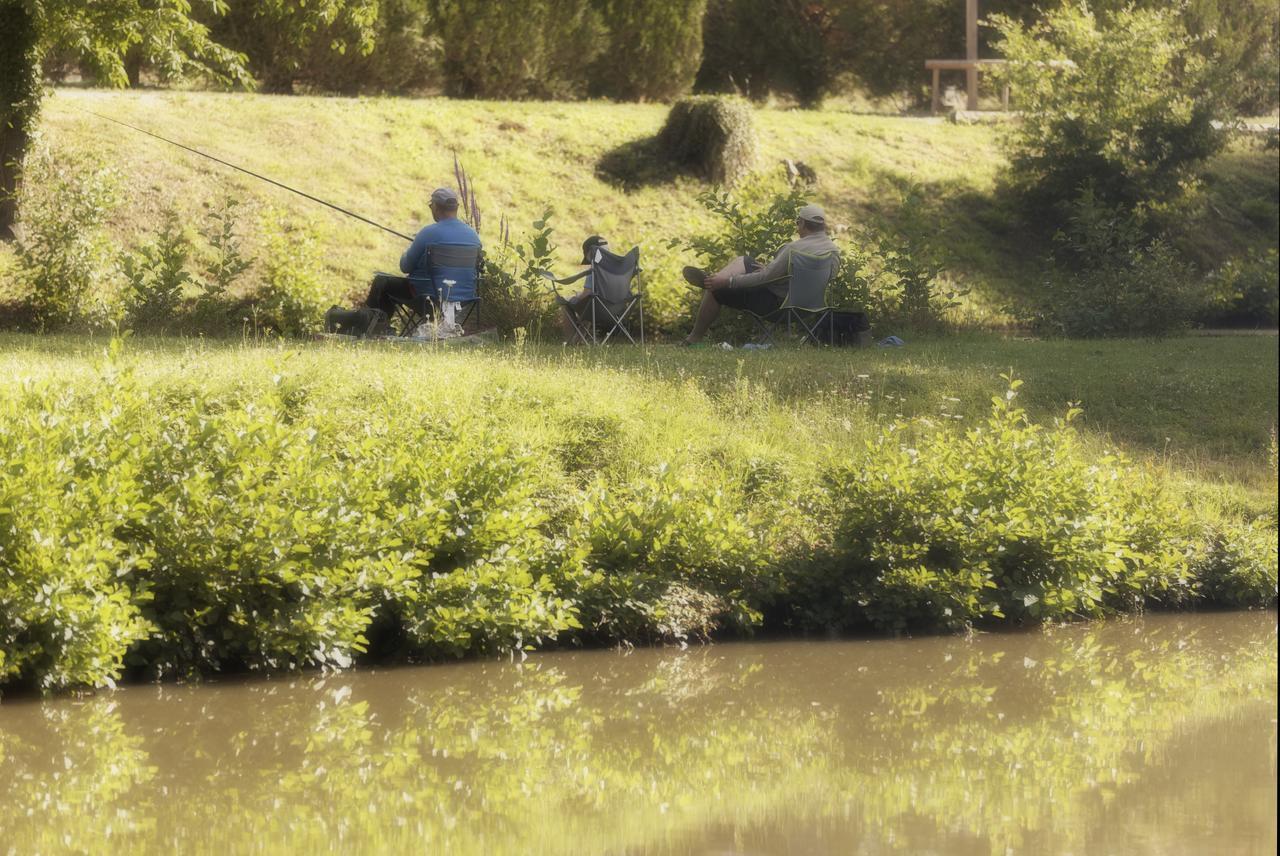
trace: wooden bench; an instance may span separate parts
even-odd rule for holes
[[[995,59],[977,60],[960,59],[956,60],[925,60],[925,69],[932,72],[932,84],[931,113],[936,116],[940,111],[940,72],[947,70],[965,71],[969,79],[967,87],[968,98],[967,109],[977,111],[977,76],[979,72],[1006,64],[1004,60]],[[1001,98],[1002,108],[1007,112],[1009,103],[1009,87],[1006,83],[1001,89]]]

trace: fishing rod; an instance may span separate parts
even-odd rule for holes
[[[83,108],[78,108],[84,112],[110,122],[120,125],[241,172],[258,179],[296,194],[410,242],[414,241],[413,237],[397,231],[352,211],[240,166],[158,134],[117,119]]]

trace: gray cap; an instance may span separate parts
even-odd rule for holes
[[[459,204],[459,200],[457,194],[451,189],[442,187],[437,189],[432,193],[430,198],[431,204],[445,208],[456,208]]]
[[[800,209],[798,213],[798,218],[807,222],[825,226],[826,224],[825,212],[821,207],[815,204],[807,204]]]

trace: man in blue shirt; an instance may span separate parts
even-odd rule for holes
[[[459,200],[455,192],[447,188],[439,188],[431,194],[430,209],[434,222],[420,230],[411,245],[401,257],[400,269],[406,276],[398,277],[379,274],[375,276],[365,306],[381,310],[390,316],[395,308],[392,298],[402,301],[412,300],[416,291],[429,292],[434,289],[431,274],[430,247],[443,244],[481,247],[481,240],[473,228],[458,218]]]

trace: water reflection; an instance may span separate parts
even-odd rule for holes
[[[1274,614],[1235,614],[1111,623],[1036,634],[926,640],[728,645],[699,650],[549,655],[519,664],[478,663],[188,687],[140,687],[80,700],[6,703],[0,710],[0,853],[45,851],[587,853],[1168,852],[1274,852],[1276,840],[1276,624]]]

